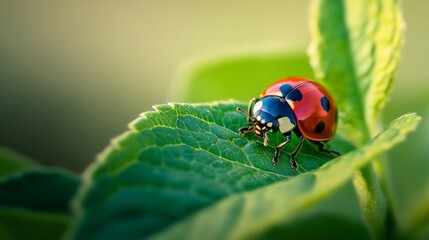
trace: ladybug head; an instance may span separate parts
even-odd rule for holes
[[[276,132],[278,129],[278,121],[270,114],[264,111],[257,111],[251,119],[251,121],[254,125],[254,126],[253,130],[254,134],[260,138],[265,138],[267,133],[270,132]]]
[[[240,129],[239,131],[240,133],[244,133],[253,131],[253,132],[256,136],[260,138],[264,138],[264,145],[267,146],[268,144],[268,138],[267,133],[270,132],[274,132],[278,131],[279,124],[276,118],[274,117],[269,113],[268,112],[259,110],[254,112],[252,114],[238,107],[237,110],[247,115],[248,119],[247,117],[248,122],[252,123],[252,125]]]

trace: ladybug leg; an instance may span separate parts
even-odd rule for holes
[[[338,157],[339,156],[341,155],[338,151],[325,149],[325,145],[326,146],[323,142],[315,141],[311,141],[314,143],[317,145],[318,145],[318,149],[319,151],[324,153],[333,155]]]
[[[242,135],[246,134],[247,133],[252,131],[254,127],[254,125],[251,125],[247,127],[243,127],[238,130],[239,134]]]
[[[297,147],[296,148],[291,154],[290,163],[290,167],[291,165],[292,170],[296,171],[298,167],[296,162],[295,159],[296,156],[299,152],[302,146],[304,140],[304,136],[300,135],[302,136],[299,137],[300,141]]]
[[[289,142],[292,136],[293,135],[289,132],[290,133],[284,134],[284,135],[286,139],[285,141],[277,145],[276,149],[275,147],[275,152],[274,156],[272,160],[272,164],[275,166],[278,164],[278,160],[281,147],[282,148]]]
[[[268,135],[266,132],[264,135],[264,145],[265,147],[268,146]]]

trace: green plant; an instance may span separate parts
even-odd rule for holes
[[[155,107],[155,111],[145,113],[129,125],[131,130],[112,140],[111,144],[85,172],[82,179],[60,171],[42,168],[5,149],[0,151],[3,178],[0,182],[0,232],[3,238],[25,237],[56,238],[63,236],[75,239],[131,239],[148,237],[158,239],[194,239],[301,238],[319,237],[328,238],[423,238],[429,234],[428,213],[425,194],[419,202],[421,211],[408,214],[410,224],[406,224],[394,214],[399,206],[388,192],[393,185],[385,176],[389,172],[382,154],[406,138],[408,133],[416,129],[421,118],[413,114],[404,114],[380,131],[380,113],[386,101],[398,63],[399,52],[403,37],[403,21],[398,2],[386,0],[352,2],[315,0],[312,6],[311,19],[312,42],[309,49],[309,59],[300,51],[293,54],[254,54],[225,58],[193,67],[180,80],[184,100],[196,102],[230,98],[244,101],[250,99],[272,81],[287,75],[298,75],[315,78],[326,86],[337,100],[340,116],[337,137],[329,144],[344,154],[336,158],[321,154],[310,144],[305,144],[298,160],[300,172],[293,172],[287,165],[287,154],[283,154],[277,167],[271,165],[272,149],[282,136],[270,137],[270,148],[265,147],[256,137],[238,135],[237,128],[246,125],[245,117],[234,109],[238,106],[245,107],[243,102],[229,101],[189,104],[174,103]],[[293,140],[283,151],[288,152],[298,144]],[[26,231],[19,231],[23,224],[33,227]],[[73,203],[73,211],[67,206]]]

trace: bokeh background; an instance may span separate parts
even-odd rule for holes
[[[308,27],[308,10],[310,1],[225,1],[197,1],[193,0],[175,1],[54,1],[50,0],[32,1],[10,1],[0,0],[0,144],[27,155],[48,166],[59,166],[78,172],[85,168],[108,143],[109,139],[126,130],[126,125],[140,113],[151,109],[152,105],[176,100],[173,94],[177,73],[181,67],[191,60],[204,56],[219,55],[239,52],[276,51],[293,51],[306,48],[310,39]],[[417,112],[425,118],[418,131],[410,136],[407,142],[394,150],[392,154],[406,163],[407,157],[428,158],[427,141],[429,134],[429,69],[427,65],[429,30],[429,0],[409,0],[402,3],[407,24],[406,41],[402,53],[401,61],[391,99],[386,108],[384,119],[388,122],[406,112]]]

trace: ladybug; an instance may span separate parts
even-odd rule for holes
[[[284,136],[286,140],[276,146],[272,164],[277,166],[280,150],[292,139],[292,131],[299,139],[299,143],[294,151],[290,154],[290,165],[293,171],[298,169],[295,158],[299,152],[305,138],[316,144],[321,152],[338,156],[339,152],[325,149],[325,143],[333,138],[336,130],[338,114],[335,101],[327,90],[320,84],[305,78],[297,77],[290,78],[282,79],[272,84],[262,92],[259,98],[254,98],[249,102],[247,112],[238,106],[237,111],[244,113],[247,117],[247,121],[252,125],[238,129],[241,135],[252,131],[258,137],[264,139],[264,146],[268,146],[268,133],[274,133],[278,131]]]

